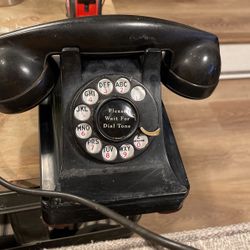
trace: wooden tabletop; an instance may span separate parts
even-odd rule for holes
[[[249,0],[225,0],[227,1],[213,0],[208,1],[200,0],[193,1],[187,0],[145,0],[141,1],[121,0],[106,0],[103,11],[104,14],[129,14],[151,16],[175,21],[183,23],[205,30],[212,32],[218,35],[222,43],[241,43],[250,42],[250,4]],[[35,0],[25,0],[21,4],[11,7],[0,8],[0,33],[7,32],[18,28],[55,20],[65,18],[65,0],[45,0],[41,1]]]
[[[150,215],[143,216],[143,224],[152,229],[162,233],[169,231],[179,231],[214,226],[219,226],[250,221],[250,190],[250,79],[245,80],[233,80],[221,81],[214,93],[210,98],[200,101],[188,100],[178,96],[164,88],[163,93],[164,103],[168,112],[170,119],[188,176],[190,181],[191,189],[183,208],[179,212],[163,216],[157,213]]]
[[[187,0],[148,0],[140,1],[118,0],[113,0],[114,7],[117,13],[132,14],[158,17],[159,18],[167,19],[183,23],[217,34],[221,42],[226,43],[237,43],[250,42],[250,4],[249,0],[227,0],[223,1],[219,0],[197,0],[193,1]]]

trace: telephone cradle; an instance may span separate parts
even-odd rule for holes
[[[218,40],[215,35],[180,24],[158,19],[146,17],[113,15],[115,16],[100,16],[75,19],[69,19],[24,29],[0,36],[0,111],[4,113],[16,113],[28,110],[39,104],[40,145],[41,157],[41,187],[46,190],[54,190],[73,194],[90,199],[107,206],[124,215],[132,215],[155,212],[172,212],[180,209],[189,190],[189,184],[164,105],[161,99],[161,83],[177,94],[187,98],[202,99],[211,95],[218,83],[220,72],[220,57]],[[43,198],[41,202],[43,217],[48,224],[64,224],[103,219],[101,214],[81,205],[55,198]]]

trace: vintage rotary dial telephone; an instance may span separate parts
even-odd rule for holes
[[[161,82],[175,93],[188,98],[199,99],[208,97],[217,86],[220,72],[220,60],[218,38],[212,34],[183,25],[163,20],[145,17],[119,16],[104,16],[65,20],[24,29],[0,36],[0,111],[4,113],[14,113],[26,111],[39,104],[41,156],[41,185],[43,189],[61,191],[85,197],[103,204],[125,215],[129,215],[159,211],[177,211],[188,193],[189,185],[168,118],[161,100]],[[44,219],[50,224],[57,224],[93,220],[101,218],[100,214],[85,207],[58,199],[44,199],[42,203]]]

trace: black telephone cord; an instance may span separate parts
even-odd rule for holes
[[[18,193],[26,194],[43,197],[54,198],[60,198],[79,203],[95,210],[112,219],[118,223],[129,229],[135,233],[136,233],[146,240],[158,245],[165,247],[172,250],[192,250],[197,249],[190,246],[188,246],[166,238],[147,229],[129,220],[123,216],[106,207],[102,205],[81,197],[70,194],[60,192],[43,190],[22,188],[12,184],[1,177],[0,178],[0,184],[6,188],[10,190],[15,191]]]

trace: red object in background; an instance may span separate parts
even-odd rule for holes
[[[66,4],[67,16],[72,18],[76,17],[89,16],[101,15],[102,5],[102,0],[66,0]]]

